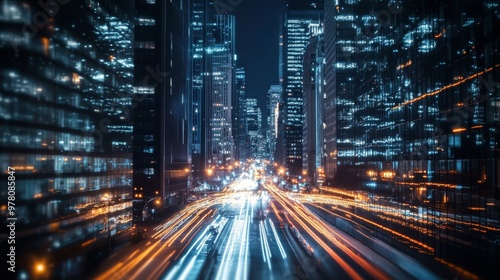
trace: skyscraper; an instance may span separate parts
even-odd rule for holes
[[[250,146],[250,156],[255,159],[257,158],[261,158],[263,152],[261,148],[260,143],[262,139],[262,114],[256,98],[246,98],[246,118],[247,124],[250,143],[249,148]]]
[[[275,161],[276,143],[278,135],[279,115],[280,114],[279,107],[282,97],[283,91],[281,85],[270,85],[267,95],[267,109],[268,111],[266,137],[268,148],[269,159],[273,162]]]
[[[238,101],[233,107],[233,115],[236,115],[235,127],[234,131],[234,135],[237,135],[235,142],[236,146],[235,151],[235,156],[236,160],[240,161],[244,161],[249,157],[248,148],[247,141],[248,143],[248,130],[246,124],[246,110],[245,93],[246,87],[245,83],[246,79],[246,73],[244,67],[237,67],[236,72],[236,84],[235,82],[236,90],[235,90]]]
[[[209,162],[212,167],[229,164],[234,161],[234,143],[232,127],[233,123],[232,114],[232,99],[235,88],[235,17],[232,15],[223,14],[215,16],[213,35],[206,52],[211,77],[206,89],[207,97],[207,102],[206,106],[209,120],[209,136],[207,140],[209,151]]]
[[[325,159],[323,168],[324,168],[325,179],[329,184],[333,179],[337,172],[337,125],[336,108],[337,82],[336,78],[337,74],[335,67],[335,62],[337,59],[337,52],[336,48],[337,44],[337,35],[336,14],[339,10],[338,2],[332,1],[326,1],[325,6],[324,29],[325,51],[325,68],[324,77],[325,81],[324,90],[324,120],[325,124],[324,135],[324,151]]]
[[[392,1],[385,5],[377,1],[362,4],[351,1],[329,1],[326,10],[326,124],[327,128],[336,127],[337,135],[325,134],[328,152],[338,156],[337,183],[344,183],[342,187],[359,188],[391,195],[403,211],[414,212],[420,217],[432,217],[433,222],[425,225],[418,219],[408,222],[420,228],[415,236],[419,241],[429,246],[429,254],[452,267],[458,267],[485,277],[495,271],[499,258],[498,239],[499,200],[498,176],[500,168],[498,146],[500,120],[497,113],[499,106],[496,81],[500,72],[498,41],[500,37],[499,20],[499,6],[488,1],[433,2]],[[453,218],[454,227],[434,222],[444,216]],[[337,124],[331,114],[334,110]]]
[[[302,97],[303,83],[302,85],[303,66],[302,64],[304,51],[310,37],[322,31],[321,21],[323,10],[322,2],[315,3],[305,3],[308,1],[289,1],[285,22],[285,86],[283,96],[285,115],[284,139],[285,165],[291,174],[297,176],[301,176],[302,172],[302,124],[303,126],[302,111],[303,101]]]
[[[188,59],[190,66],[190,71],[188,89],[191,95],[192,103],[190,129],[192,133],[191,143],[192,163],[193,177],[200,178],[204,176],[206,171],[208,161],[207,142],[209,130],[207,129],[208,125],[206,102],[206,93],[207,87],[211,78],[207,52],[213,32],[214,13],[215,14],[214,8],[208,0],[191,0],[189,7],[189,26],[190,30],[189,34],[188,55]]]
[[[163,1],[150,1],[136,0],[135,52],[134,57],[134,93],[142,100],[134,110],[134,215],[135,221],[141,221],[150,214],[148,210],[156,205],[147,203],[152,199],[157,198],[161,199],[161,208],[182,202],[184,192],[187,186],[191,168],[189,142],[191,132],[189,128],[190,110],[190,95],[187,91],[187,53],[185,52],[187,43],[187,28],[186,1],[167,2]]]
[[[49,5],[35,1],[3,1],[0,10],[1,31],[0,46],[2,56],[0,75],[1,179],[10,186],[0,189],[2,216],[15,224],[15,244],[8,243],[15,248],[15,271],[19,277],[65,279],[84,275],[88,260],[97,252],[108,252],[110,244],[132,225],[132,125],[130,112],[135,103],[132,95],[133,73],[133,51],[132,47],[133,1],[89,1],[85,4],[69,1],[54,1]],[[7,208],[7,201],[15,202],[15,208]]]
[[[312,37],[306,48],[304,55],[303,94],[303,113],[304,117],[303,136],[303,171],[304,179],[308,180],[312,186],[320,186],[324,179],[323,167],[324,149],[324,57],[324,42],[322,33]]]

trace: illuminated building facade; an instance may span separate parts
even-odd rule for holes
[[[190,128],[192,132],[191,142],[192,164],[193,176],[197,178],[205,176],[209,157],[207,140],[209,136],[208,123],[207,124],[206,91],[211,79],[210,71],[211,71],[208,59],[207,50],[210,43],[214,26],[214,17],[215,11],[211,1],[203,0],[191,0],[188,8],[190,20],[189,25],[190,30],[189,34],[188,55],[190,70],[188,89],[191,94],[192,102]]]
[[[107,252],[115,239],[132,226],[132,121],[130,113],[134,101],[132,97],[133,71],[133,29],[133,1],[59,1],[43,7],[36,1],[3,1],[0,10],[0,46],[2,57],[0,76],[1,178],[6,183],[8,167],[15,169],[15,211],[10,217],[16,217],[16,273],[21,278],[32,279],[41,278],[64,279],[83,276],[90,259],[99,251]],[[7,217],[7,186],[1,189],[1,216]]]
[[[324,35],[325,45],[324,88],[324,105],[323,103],[325,129],[324,130],[324,159],[323,170],[326,182],[331,183],[335,177],[337,170],[337,127],[336,106],[337,84],[336,80],[337,74],[335,67],[335,62],[340,58],[337,58],[337,32],[336,15],[340,8],[337,1],[326,1],[324,8]]]
[[[284,140],[285,166],[293,176],[301,176],[302,172],[302,134],[303,118],[302,114],[303,100],[302,94],[303,86],[303,54],[311,36],[322,32],[321,20],[323,12],[322,1],[315,4],[304,3],[306,1],[289,1],[287,7],[287,12],[285,22],[284,40],[285,58],[284,86],[283,99],[285,111],[284,120]]]
[[[189,141],[191,132],[189,128],[191,98],[187,91],[188,83],[186,76],[188,72],[186,46],[188,42],[187,35],[187,1],[152,1],[136,0],[134,48],[134,94],[140,101],[134,109],[134,221],[141,221],[150,216],[155,207],[161,209],[183,201],[191,169]],[[156,197],[161,200],[160,206],[151,204],[146,205],[149,200]]]
[[[246,125],[246,112],[245,89],[246,73],[244,67],[237,67],[236,72],[236,79],[235,83],[236,87],[236,98],[238,99],[238,103],[233,106],[233,112],[236,116],[234,133],[238,136],[235,142],[237,145],[235,150],[235,154],[236,160],[240,161],[244,161],[249,157],[248,140],[249,142],[248,133],[248,129]]]
[[[281,85],[271,85],[267,93],[267,108],[268,112],[267,116],[267,122],[266,139],[268,147],[267,148],[268,157],[271,162],[275,162],[275,157],[276,143],[278,135],[279,115],[279,105],[281,101],[283,91]]]
[[[250,157],[255,159],[257,158],[261,158],[263,150],[260,146],[263,139],[262,134],[262,114],[260,109],[258,106],[257,99],[253,98],[246,98],[246,115],[247,129],[249,137],[250,143],[249,148],[250,146]]]
[[[234,143],[232,127],[233,126],[232,111],[232,100],[235,89],[235,72],[236,68],[235,59],[235,19],[234,15],[222,14],[224,15],[215,15],[214,28],[211,40],[206,52],[211,77],[207,86],[207,109],[209,121],[209,135],[208,139],[209,155],[209,164],[212,166],[218,166],[230,164],[234,161]]]
[[[488,275],[494,271],[499,259],[498,224],[500,205],[499,181],[500,167],[498,148],[500,119],[497,113],[499,109],[498,88],[500,60],[498,40],[500,36],[499,4],[492,1],[458,1],[454,2],[410,1],[365,4],[358,1],[332,1],[325,7],[326,69],[326,115],[336,112],[336,135],[326,134],[328,152],[337,153],[338,170],[335,175],[338,185],[355,188],[359,187],[391,195],[401,206],[401,210],[437,219],[438,215],[451,215],[458,226],[453,227],[437,223],[421,226],[432,233],[417,239],[431,247],[433,257],[481,275]],[[328,148],[330,137],[336,138],[336,149]],[[336,100],[334,110],[331,103],[330,95]],[[333,60],[334,73],[328,68]],[[332,126],[327,116],[326,127]],[[335,41],[335,49],[329,45]]]

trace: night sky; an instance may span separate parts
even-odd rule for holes
[[[285,8],[285,0],[242,0],[241,4],[235,6],[233,12],[236,16],[236,50],[238,57],[238,66],[244,66],[246,70],[246,98],[258,98],[258,103],[263,115],[263,124],[265,127],[266,107],[266,95],[270,85],[279,83],[278,76],[279,30],[284,18]]]

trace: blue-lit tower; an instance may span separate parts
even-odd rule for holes
[[[283,94],[284,110],[284,140],[285,166],[293,176],[302,176],[302,140],[303,112],[302,113],[303,101],[302,93],[303,87],[303,57],[306,45],[308,44],[310,37],[322,31],[321,21],[323,12],[323,6],[322,2],[314,3],[307,1],[289,1],[287,5],[287,10],[285,22],[284,40],[285,44],[285,54],[284,90]]]

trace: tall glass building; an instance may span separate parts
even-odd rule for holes
[[[190,74],[188,78],[190,82],[188,89],[191,95],[192,102],[190,130],[192,131],[191,144],[192,168],[194,177],[201,177],[205,175],[208,161],[207,142],[208,133],[207,126],[206,109],[205,105],[206,99],[205,91],[210,77],[210,71],[208,63],[207,48],[212,35],[215,10],[210,1],[204,0],[191,0],[189,4],[189,30],[188,59],[190,66]]]
[[[54,1],[46,5],[40,1],[5,1],[0,5],[0,45],[2,60],[0,64],[0,137],[2,181],[7,182],[9,169],[15,170],[15,210],[7,207],[8,188],[1,188],[1,213],[4,218],[15,218],[16,274],[22,278],[52,278],[61,279],[84,275],[88,261],[99,251],[107,252],[115,238],[132,226],[132,126],[131,117],[133,73],[133,52],[132,47],[133,1]]]
[[[306,47],[304,54],[303,71],[303,114],[304,118],[303,133],[303,181],[310,183],[310,186],[320,186],[324,181],[323,163],[324,153],[324,70],[324,42],[322,34],[311,37],[309,43]]]
[[[253,98],[247,98],[245,103],[246,109],[246,124],[249,137],[249,147],[250,151],[249,156],[253,158],[261,158],[263,152],[260,148],[260,141],[262,137],[262,116],[261,111],[258,105],[257,99]]]
[[[326,8],[326,78],[327,95],[335,96],[336,148],[338,169],[336,174],[337,186],[367,190],[390,196],[403,213],[412,213],[422,219],[407,219],[408,226],[402,227],[398,221],[382,221],[392,229],[398,229],[429,247],[423,252],[412,251],[414,255],[427,254],[450,269],[462,268],[462,273],[481,276],[492,275],[499,263],[500,242],[499,133],[500,124],[498,95],[500,74],[500,5],[495,1],[391,1],[387,3],[352,1],[331,1]],[[371,221],[378,222],[377,217],[370,216]],[[334,75],[328,69],[334,65]],[[383,231],[376,229],[383,236]]]
[[[268,147],[266,152],[269,154],[269,158],[271,162],[275,162],[275,152],[277,143],[278,131],[278,123],[280,111],[279,110],[279,105],[281,101],[283,92],[281,85],[270,85],[269,89],[267,93],[267,111],[268,109],[267,118],[267,125],[266,138]]]
[[[311,36],[322,32],[321,20],[323,12],[322,1],[316,4],[308,1],[289,1],[287,5],[287,12],[285,21],[284,42],[285,54],[284,84],[283,99],[285,111],[284,120],[284,146],[285,160],[284,164],[292,176],[301,176],[302,172],[302,134],[303,118],[302,114],[303,99],[302,95],[303,85],[303,57],[306,45],[307,45]]]
[[[240,66],[236,68],[235,91],[235,98],[237,98],[237,101],[235,105],[233,105],[233,115],[235,115],[234,129],[233,131],[235,136],[235,159],[239,161],[244,161],[249,158],[248,141],[248,129],[246,125],[246,104],[245,100],[246,84],[246,73],[245,68]]]
[[[210,73],[210,78],[206,88],[207,100],[206,104],[209,129],[207,142],[209,150],[209,160],[211,167],[219,166],[230,164],[234,161],[234,142],[232,126],[233,125],[232,110],[232,99],[235,89],[236,56],[235,53],[235,15],[222,14],[220,15],[215,15],[213,33],[208,47],[206,52]]]
[[[152,199],[158,198],[162,201],[161,208],[178,204],[184,201],[191,173],[190,144],[191,96],[187,90],[189,82],[186,78],[189,71],[186,51],[188,42],[187,31],[187,1],[164,1],[136,0],[135,19],[134,54],[134,97],[138,100],[133,112],[134,130],[134,220],[140,221],[151,216],[154,204],[147,204]]]

